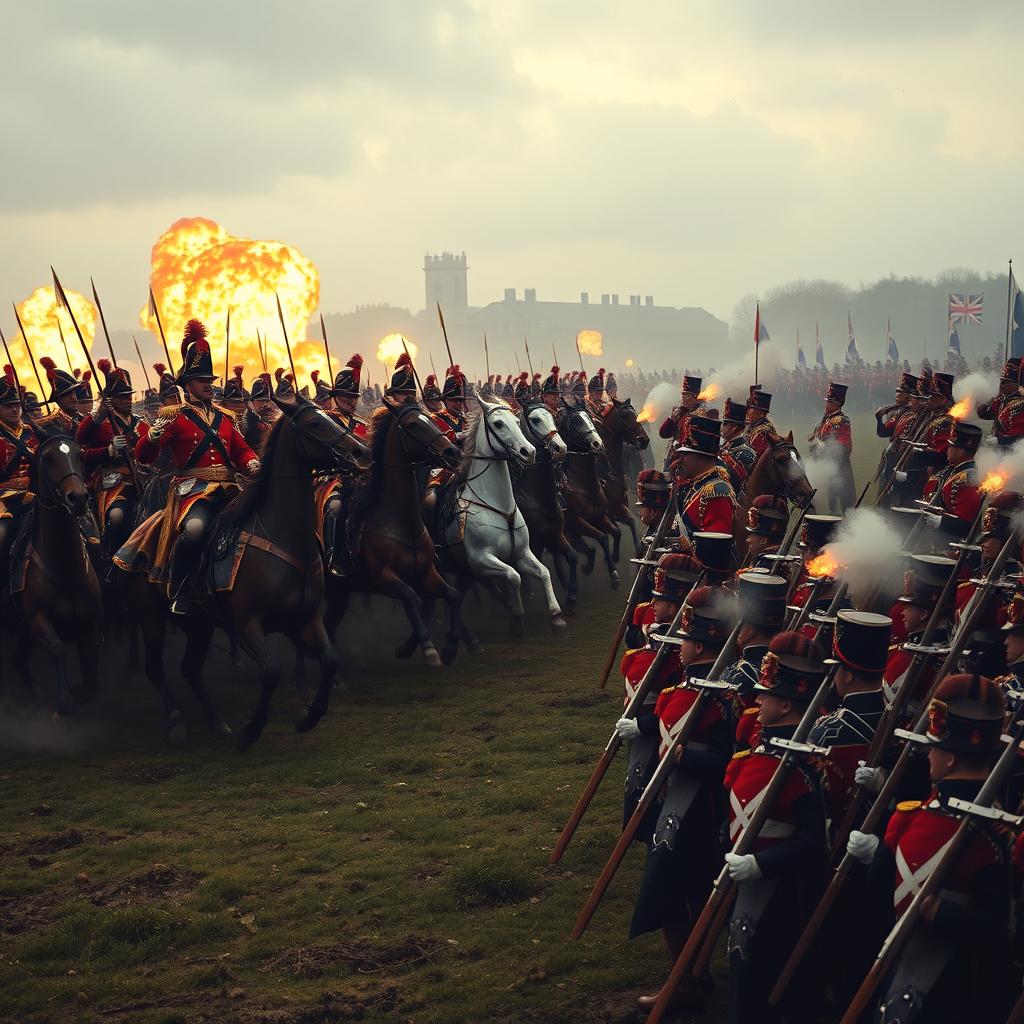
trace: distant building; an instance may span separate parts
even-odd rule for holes
[[[586,356],[587,371],[597,370],[597,362],[619,371],[628,357],[649,368],[699,363],[707,366],[711,352],[720,359],[728,342],[728,325],[700,307],[657,306],[652,295],[631,294],[622,303],[618,294],[604,293],[596,303],[583,291],[575,302],[537,300],[535,288],[524,288],[521,298],[516,288],[505,288],[503,298],[481,307],[468,304],[468,267],[466,255],[445,252],[424,256],[424,309],[417,313],[385,304],[361,306],[349,314],[327,314],[332,347],[357,349],[373,359],[376,342],[390,332],[401,332],[414,340],[422,351],[432,353],[439,374],[447,360],[435,307],[441,305],[455,358],[472,372],[481,373],[484,365],[483,336],[487,334],[492,372],[506,373],[529,369],[525,357],[524,336],[529,342],[534,370],[546,374],[555,353],[566,371],[579,366],[574,343],[579,330],[597,330],[603,338],[603,356]]]

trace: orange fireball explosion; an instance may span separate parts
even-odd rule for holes
[[[984,479],[979,486],[980,491],[989,494],[996,494],[1003,490],[1007,483],[1009,478],[1009,473],[1004,470],[997,469],[987,473]]]
[[[601,332],[593,329],[585,329],[578,332],[576,339],[580,355],[599,356],[603,355],[603,338]]]
[[[243,365],[247,384],[263,369],[256,340],[257,329],[264,341],[268,370],[289,366],[275,299],[276,290],[282,307],[300,388],[308,384],[311,371],[318,369],[326,380],[327,366],[322,340],[306,340],[307,325],[319,302],[319,274],[314,264],[295,248],[282,242],[254,240],[234,236],[218,224],[205,218],[186,218],[176,221],[153,245],[150,281],[176,369],[180,364],[180,341],[186,321],[194,317],[206,324],[216,374],[224,374],[225,326],[229,307],[231,312],[229,365]],[[158,336],[158,327],[147,305],[140,313],[141,324]],[[349,353],[332,353],[343,364]]]
[[[393,369],[398,359],[407,348],[410,356],[415,364],[416,357],[418,353],[418,346],[412,341],[399,333],[393,333],[385,336],[378,344],[376,354],[378,361],[385,365],[389,372]]]
[[[718,398],[721,392],[721,388],[716,384],[712,383],[698,394],[698,400],[712,401]]]
[[[637,416],[637,421],[641,423],[646,423],[653,422],[656,414],[654,406],[652,403],[648,402],[643,407]]]
[[[949,409],[948,414],[951,418],[958,420],[964,419],[971,412],[971,406],[969,398],[963,398]]]
[[[835,577],[838,570],[844,567],[827,548],[823,553],[810,560],[806,566],[809,575],[820,578],[825,577]]]
[[[37,367],[42,356],[50,356],[59,368],[68,369],[68,358],[60,338],[59,319],[73,368],[85,368],[87,362],[67,311],[57,305],[52,286],[36,288],[27,299],[17,304],[17,311],[25,330]],[[83,336],[91,350],[98,313],[91,301],[78,292],[65,288],[66,295]],[[39,387],[23,342],[11,338],[11,353],[20,383],[29,391],[38,392]],[[44,392],[38,396],[41,401],[49,396],[49,388],[44,370],[39,367]]]

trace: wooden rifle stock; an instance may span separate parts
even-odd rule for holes
[[[927,724],[927,709],[931,694],[952,667],[981,617],[988,599],[1019,537],[1016,530],[1006,542],[995,560],[982,586],[977,590],[966,608],[948,654],[934,678],[914,730],[919,731]],[[845,853],[784,968],[769,998],[769,1005],[777,1005],[825,921],[854,862],[850,854]],[[909,763],[910,743],[901,752],[892,770],[861,825],[860,830],[867,833],[875,832],[886,814],[893,795]],[[877,749],[877,762],[881,761],[890,740],[891,732],[898,724],[898,717],[894,715],[887,720],[883,717],[875,734],[875,740],[881,739]],[[912,692],[907,679],[895,696],[900,708],[904,708]],[[889,735],[883,734],[883,726],[889,730]]]

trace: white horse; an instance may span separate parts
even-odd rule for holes
[[[555,595],[549,571],[531,551],[529,531],[514,498],[509,468],[510,459],[530,467],[536,459],[536,449],[524,436],[517,416],[505,402],[479,398],[479,411],[471,416],[463,451],[463,462],[454,480],[454,517],[449,516],[440,526],[447,560],[457,573],[459,590],[464,592],[474,576],[489,585],[505,582],[512,614],[510,629],[513,635],[522,635],[524,616],[520,578],[525,574],[539,581],[544,591],[553,628],[564,628],[566,623]]]

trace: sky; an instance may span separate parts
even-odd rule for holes
[[[383,301],[417,310],[423,306],[422,261],[425,251],[467,251],[471,304],[499,300],[505,287],[536,287],[538,298],[574,300],[581,291],[653,294],[657,304],[704,307],[727,321],[738,298],[798,278],[829,278],[854,286],[890,274],[931,276],[951,265],[1002,270],[1022,235],[1020,102],[1024,19],[1010,2],[797,3],[793,0],[648,0],[644,3],[518,0],[315,0],[153,3],[148,0],[43,1],[8,6],[0,90],[5,155],[0,170],[0,278],[9,299],[21,301],[57,267],[65,286],[84,291],[95,276],[111,327],[133,328],[146,297],[151,245],[179,217],[209,216],[238,236],[288,241],[317,263],[325,312]]]

